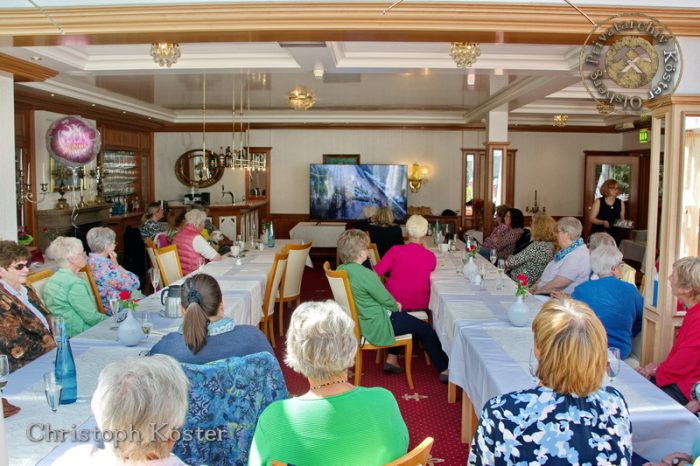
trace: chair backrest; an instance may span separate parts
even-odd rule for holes
[[[183,277],[182,269],[179,258],[176,245],[170,245],[156,250],[156,260],[164,286],[167,286]]]
[[[48,268],[38,272],[28,275],[26,282],[27,285],[32,287],[42,301],[43,301],[43,290],[46,283],[53,273],[53,269]]]
[[[274,313],[275,302],[275,298],[281,294],[280,290],[286,271],[288,259],[288,251],[284,250],[276,254],[273,264],[268,275],[265,292],[263,306],[263,313],[266,318]]]
[[[149,259],[152,267],[158,267],[156,259],[156,250],[157,248],[153,240],[149,238],[147,238],[144,242]]]
[[[428,465],[428,461],[430,456],[430,452],[434,442],[433,437],[427,437],[416,447],[405,455],[385,465],[386,466],[424,466]]]
[[[275,357],[266,351],[240,357],[234,357],[211,362],[203,365],[182,364],[183,370],[192,384],[188,395],[188,411],[182,431],[194,433],[190,437],[183,436],[175,445],[173,451],[185,464],[202,464],[213,465],[246,464],[250,446],[258,418],[264,409],[274,401],[287,398],[288,394],[282,372]],[[195,429],[211,430],[221,432],[221,436],[212,440],[207,440],[206,436],[198,436]]]
[[[283,293],[280,297],[284,298],[298,296],[300,293],[301,284],[304,270],[311,246],[312,242],[304,244],[286,244],[284,248],[289,253],[283,288],[281,288]]]
[[[355,303],[347,274],[345,270],[332,270],[328,261],[323,264],[324,271],[332,292],[335,301],[345,310],[349,313],[355,323],[355,336],[360,342],[361,336],[358,316]]]
[[[368,253],[369,251],[369,256],[368,258],[372,267],[375,267],[378,262],[379,262],[380,258],[380,257],[376,243],[370,243],[369,246]]]
[[[636,280],[635,282],[636,274],[636,270],[632,267],[625,263],[622,263],[621,269],[620,274],[621,272],[620,279],[635,286],[636,286]]]
[[[92,293],[97,305],[98,310],[103,314],[106,314],[100,295],[100,294],[93,276],[89,264],[79,270],[78,275],[89,283]]]
[[[154,236],[153,243],[157,246],[155,247],[160,248],[168,246],[170,243],[169,244],[167,233],[163,232],[159,232]]]

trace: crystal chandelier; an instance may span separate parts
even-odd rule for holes
[[[562,114],[558,114],[554,116],[553,121],[553,125],[559,127],[565,127],[567,124],[569,118],[568,115]]]
[[[163,42],[161,43],[152,44],[150,53],[155,63],[162,67],[165,66],[170,67],[177,62],[181,55],[178,43],[174,43]]]
[[[610,114],[614,112],[614,106],[612,105],[607,101],[598,101],[596,107],[598,113],[602,115],[606,115]]]
[[[289,91],[288,98],[289,103],[290,107],[296,110],[306,110],[310,108],[314,105],[315,101],[315,97],[313,93],[308,89],[301,86],[297,86]]]
[[[472,66],[480,55],[481,54],[480,45],[476,43],[454,42],[449,53],[458,68],[465,69]]]

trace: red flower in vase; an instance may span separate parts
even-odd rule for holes
[[[527,275],[522,274],[518,274],[516,277],[517,281],[517,285],[516,296],[526,296],[528,293],[528,279]]]
[[[474,246],[473,244],[466,248],[467,255],[468,254],[470,257],[475,258],[477,253],[477,249],[475,245]]]

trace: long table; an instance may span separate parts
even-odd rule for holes
[[[161,337],[178,329],[182,322],[182,318],[170,319],[161,315],[160,292],[140,300],[136,310],[136,317],[140,319],[145,311],[151,314],[153,325],[151,336],[132,347],[126,347],[117,341],[117,330],[113,329],[114,321],[110,318],[71,339],[71,344],[77,368],[78,386],[78,400],[72,405],[61,405],[56,413],[51,412],[46,402],[43,387],[43,374],[52,371],[55,358],[55,350],[45,354],[28,365],[12,373],[4,392],[9,401],[22,409],[19,413],[5,420],[5,425],[10,465],[51,464],[54,460],[75,444],[70,438],[72,432],[87,432],[96,427],[90,408],[90,399],[96,387],[99,372],[110,361],[131,356],[145,355]],[[223,294],[225,313],[240,324],[258,325],[262,312],[262,301],[268,273],[276,253],[289,241],[278,241],[274,249],[247,251],[238,266],[234,258],[226,257],[220,262],[210,263],[204,266],[201,271],[213,275],[220,284]],[[54,438],[62,430],[68,433],[64,442]]]
[[[487,278],[482,286],[471,285],[461,273],[461,252],[438,254],[438,266],[431,276],[431,290],[430,307],[433,312],[433,323],[444,349],[450,358],[450,386],[448,398],[451,403],[456,400],[456,386],[462,388],[462,442],[470,442],[476,428],[477,414],[489,399],[497,395],[532,387],[534,383],[527,368],[529,353],[533,344],[531,327],[515,328],[507,320],[507,309],[514,300],[516,284],[507,278],[502,288],[498,290],[496,270],[488,261],[478,256],[476,265],[485,267]],[[633,443],[635,452],[650,459],[658,459],[672,451],[687,451],[700,433],[700,423],[697,418],[625,364],[613,385],[621,391],[627,401],[633,426]],[[547,298],[530,295],[525,301],[533,318]]]

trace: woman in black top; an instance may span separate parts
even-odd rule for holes
[[[403,234],[400,226],[394,223],[394,217],[390,207],[380,207],[377,211],[374,217],[374,223],[369,225],[366,230],[370,237],[371,242],[377,244],[378,252],[381,258],[393,245],[404,245]]]
[[[615,240],[618,246],[622,238],[622,233],[621,229],[615,226],[615,222],[625,218],[625,204],[617,197],[620,191],[617,181],[610,179],[603,183],[600,189],[602,197],[595,200],[593,204],[590,216],[590,220],[592,224],[591,233],[600,232],[605,232],[611,235]]]

